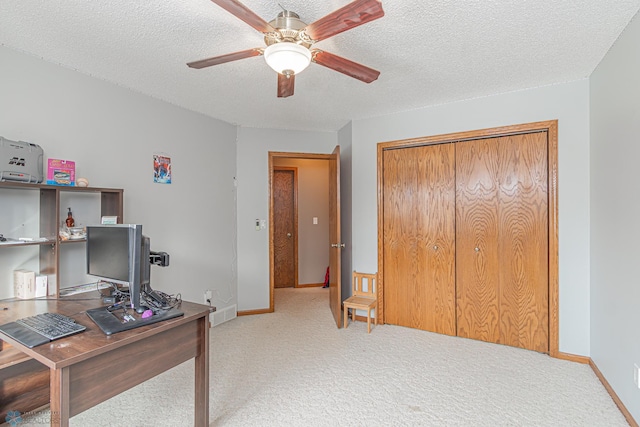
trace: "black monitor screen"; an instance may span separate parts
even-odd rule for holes
[[[140,299],[143,285],[148,284],[149,278],[149,240],[142,237],[142,225],[132,224],[116,224],[114,225],[95,225],[86,227],[87,235],[86,251],[87,273],[112,282],[128,285],[131,306],[135,308],[140,307]]]
[[[130,232],[128,227],[90,227],[87,231],[87,273],[91,275],[126,283],[129,281],[129,272],[130,264],[129,257],[130,253],[129,246],[129,234]]]

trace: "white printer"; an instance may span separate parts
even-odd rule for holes
[[[39,183],[43,182],[43,150],[39,145],[20,141],[13,141],[0,137],[0,181],[14,181],[32,183]]]

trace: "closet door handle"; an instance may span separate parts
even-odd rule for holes
[[[476,247],[474,248],[475,252],[479,252],[480,251],[479,247]]]

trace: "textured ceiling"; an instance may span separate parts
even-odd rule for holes
[[[36,0],[0,0],[0,44],[204,114],[243,126],[291,129],[336,131],[352,119],[369,117],[436,104],[570,81],[588,77],[640,7],[640,0],[479,0],[471,1],[431,0],[382,0],[385,17],[317,43],[313,46],[381,71],[380,78],[369,85],[314,63],[296,77],[295,95],[288,98],[276,98],[276,75],[259,56],[198,70],[187,68],[186,62],[257,47],[263,47],[262,34],[208,0],[121,0],[99,1],[77,0],[50,1]],[[347,4],[351,0],[243,0],[244,4],[265,20],[270,22],[281,9],[278,3],[299,14],[303,21],[310,23]]]

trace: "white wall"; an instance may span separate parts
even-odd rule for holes
[[[237,222],[238,250],[238,311],[269,309],[269,296],[269,229],[255,231],[255,219],[263,219],[268,223],[269,210],[268,151],[330,154],[337,144],[337,134],[333,132],[311,132],[249,128],[240,127],[238,131],[237,154],[238,205]]]
[[[559,120],[559,246],[560,351],[580,355],[589,356],[589,120],[589,84],[587,79],[575,82],[504,94],[415,110],[385,116],[353,121],[352,183],[353,187],[353,269],[365,271],[377,271],[377,143],[387,141],[555,119]]]
[[[286,158],[276,158],[273,162],[274,166],[287,166],[297,168],[298,244],[298,285],[323,284],[329,261],[329,160]],[[313,224],[313,218],[317,218],[317,224]]]
[[[235,272],[235,205],[233,180],[236,160],[236,127],[76,72],[0,46],[0,134],[8,139],[28,141],[42,146],[46,157],[75,160],[78,176],[88,177],[91,186],[124,188],[124,222],[143,223],[143,232],[151,238],[152,250],[161,250],[170,253],[171,261],[169,268],[152,267],[152,287],[171,293],[180,293],[185,300],[202,302],[205,289],[214,289],[214,305],[220,308],[236,305]],[[152,177],[152,154],[162,151],[172,157],[173,183],[169,185],[154,184]]]
[[[633,371],[635,362],[640,367],[640,342],[637,331],[640,324],[640,276],[636,268],[640,259],[640,206],[638,170],[640,123],[640,19],[637,15],[627,27],[591,76],[591,315],[591,357],[634,418],[640,421],[640,390],[634,383]]]

